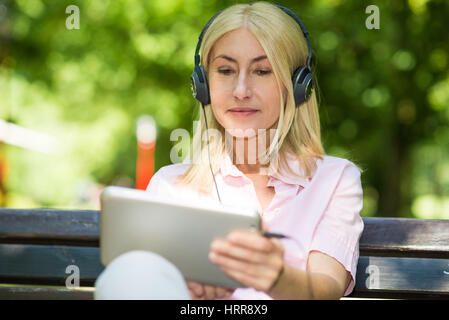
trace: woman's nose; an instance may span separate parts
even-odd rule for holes
[[[246,75],[242,73],[238,77],[237,81],[233,94],[237,99],[242,100],[246,99],[250,97],[251,93],[250,87],[248,83],[248,79]]]

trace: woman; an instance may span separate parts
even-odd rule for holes
[[[317,101],[315,91],[303,92],[303,100],[294,90],[292,77],[297,69],[310,64],[310,52],[300,24],[285,10],[266,2],[253,3],[232,5],[215,16],[205,30],[201,45],[201,61],[207,80],[209,97],[198,97],[201,103],[199,127],[194,138],[193,161],[164,167],[155,174],[147,188],[148,192],[173,197],[184,197],[192,200],[218,202],[227,205],[255,207],[261,212],[264,230],[289,235],[292,239],[281,240],[265,237],[258,232],[243,230],[232,232],[224,239],[217,239],[211,243],[210,261],[220,266],[226,274],[249,287],[232,290],[190,282],[186,284],[193,299],[337,299],[350,293],[354,286],[358,254],[358,241],[364,226],[359,214],[362,208],[362,192],[359,169],[348,160],[325,155],[321,142]]]

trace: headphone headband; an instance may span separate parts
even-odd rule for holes
[[[308,56],[306,64],[311,70],[311,62],[312,56],[311,43],[310,39],[309,34],[305,26],[296,14],[289,9],[285,7],[276,4],[272,4],[281,9],[296,21],[299,25],[307,41],[308,45]],[[211,17],[203,29],[199,36],[199,37],[195,52],[195,61],[194,59],[195,66],[199,66],[200,60],[199,52],[202,41],[203,36],[206,31],[210,25],[220,13],[224,11],[224,9],[218,12]],[[249,3],[250,6],[254,3]]]

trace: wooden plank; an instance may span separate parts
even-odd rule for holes
[[[93,286],[96,279],[104,268],[101,264],[99,258],[99,248],[34,245],[4,244],[0,246],[0,283],[29,284],[52,285],[60,285],[65,286],[67,278],[75,273],[73,270],[67,270],[67,267],[73,265],[79,267],[80,286]]]
[[[93,300],[94,290],[76,289],[68,289],[64,287],[58,288],[47,288],[25,287],[10,287],[0,286],[0,300]]]
[[[0,208],[0,243],[20,243],[86,246],[99,247],[99,212],[95,210],[69,210],[47,209],[12,209]]]
[[[417,219],[395,218],[363,218],[365,227],[360,240],[360,251],[361,255],[370,256],[398,256],[402,257],[406,256],[436,258],[449,258],[449,220],[433,220]]]
[[[376,257],[366,257],[362,256],[359,260],[357,269],[356,282],[354,293],[350,296],[361,297],[425,297],[436,298],[440,297],[449,298],[449,259],[414,258]]]
[[[95,210],[19,209],[10,209],[0,208],[0,243],[49,244],[99,247],[99,212]],[[363,218],[365,228],[360,240],[360,249],[361,255],[370,256],[399,256],[441,258],[449,258],[449,220],[435,220],[392,218]]]

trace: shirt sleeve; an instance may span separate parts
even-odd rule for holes
[[[163,198],[168,198],[172,200],[180,198],[185,191],[176,184],[176,179],[179,175],[184,173],[188,166],[179,164],[175,164],[162,167],[153,175],[146,189],[146,191],[151,193],[152,195]]]
[[[359,255],[359,239],[363,230],[363,221],[360,215],[363,205],[363,194],[359,170],[353,163],[348,162],[336,187],[332,198],[321,219],[318,223],[313,236],[311,246],[309,252],[316,250],[325,253],[340,262],[351,275],[352,279],[345,291],[344,296],[350,294],[355,286],[356,272]]]
[[[164,197],[170,196],[172,192],[172,187],[170,183],[170,177],[168,173],[167,175],[167,171],[169,171],[166,167],[162,167],[153,175],[146,189],[146,191],[151,193],[152,195]]]
[[[152,194],[157,195],[160,188],[161,181],[160,176],[160,170],[153,175],[146,189],[147,192],[151,192]]]

